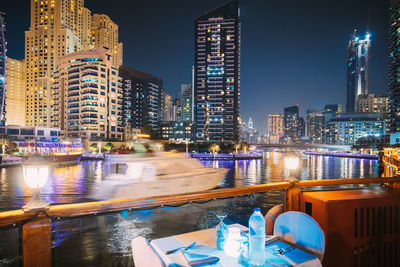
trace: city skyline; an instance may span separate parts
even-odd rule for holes
[[[270,113],[282,113],[283,107],[298,104],[303,117],[307,109],[321,109],[324,104],[345,103],[346,71],[345,61],[348,39],[354,28],[365,33],[369,19],[369,29],[372,35],[370,79],[370,93],[386,94],[387,86],[387,73],[388,37],[387,33],[389,1],[357,1],[339,1],[332,4],[313,1],[300,4],[289,0],[286,4],[240,1],[242,25],[242,79],[241,114],[243,121],[247,121],[249,117],[253,117],[255,127],[265,133],[266,127],[266,116]],[[107,14],[120,28],[120,41],[124,43],[124,62],[131,66],[155,74],[163,79],[167,92],[177,97],[181,84],[191,82],[191,67],[193,63],[193,20],[201,14],[227,1],[202,1],[202,3],[188,3],[177,1],[172,5],[157,1],[151,1],[147,3],[133,3],[135,9],[129,8],[129,3],[123,8],[110,8],[105,1],[85,1],[85,6],[94,13]],[[23,42],[17,44],[29,26],[29,1],[25,1],[27,8],[23,9],[27,16],[22,16],[20,0],[5,4],[2,10],[7,13],[7,24],[8,56],[15,58],[23,58]],[[150,23],[143,23],[143,18],[151,12],[158,18]],[[179,20],[167,19],[181,13]],[[134,12],[137,16],[127,15],[126,10]],[[163,33],[167,28],[171,29],[169,34]],[[178,55],[181,60],[171,60]],[[287,71],[293,75],[288,80]],[[156,8],[149,8],[157,2]],[[298,7],[305,11],[298,13]],[[153,38],[163,41],[157,43]],[[20,17],[27,17],[24,22]],[[276,100],[270,101],[272,95]]]

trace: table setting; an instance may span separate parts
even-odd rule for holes
[[[295,246],[283,240],[278,236],[265,236],[265,221],[259,210],[255,208],[256,218],[250,217],[249,224],[249,228],[239,224],[226,225],[223,221],[226,216],[218,215],[219,221],[218,225],[213,228],[152,240],[150,244],[165,264],[167,266],[225,266],[229,267],[242,266],[280,266],[284,267],[295,266],[308,266],[317,267],[322,266],[318,257]]]

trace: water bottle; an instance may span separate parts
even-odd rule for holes
[[[266,229],[266,223],[264,218],[261,213],[259,208],[255,208],[254,211],[249,220],[249,233],[250,231],[249,238],[250,247],[249,256],[250,264],[255,265],[264,265],[265,261],[265,251]]]

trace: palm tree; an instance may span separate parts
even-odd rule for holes
[[[220,149],[219,145],[218,145],[214,143],[214,144],[211,145],[208,150],[213,154],[217,153],[221,150]]]
[[[240,149],[241,145],[240,143],[236,143],[235,145],[234,143],[235,153],[236,154],[238,154],[238,149]]]
[[[98,147],[97,143],[93,143],[90,145],[90,149],[94,152],[98,149]]]
[[[243,149],[245,154],[246,154],[248,149],[249,149],[249,146],[247,144],[243,144],[242,146],[242,150]]]
[[[9,140],[6,136],[2,136],[1,138],[0,136],[0,144],[2,148],[2,155],[6,154],[5,153],[5,150],[6,146],[10,145],[9,144]]]
[[[105,144],[105,149],[109,152],[113,149],[114,145],[110,142],[109,142]]]

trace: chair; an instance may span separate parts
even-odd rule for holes
[[[282,203],[271,208],[265,216],[266,226],[266,235],[271,235],[273,234],[274,224],[277,217],[284,212],[284,206]]]
[[[135,267],[163,267],[167,266],[165,264],[144,237],[137,237],[132,240],[132,250],[134,262]]]
[[[301,249],[303,249],[312,253],[315,255],[322,261],[325,249],[325,238],[324,233],[317,222],[313,218],[306,214],[301,212],[290,211],[281,214],[277,218],[274,225],[274,235],[279,236],[282,240],[293,244]]]

